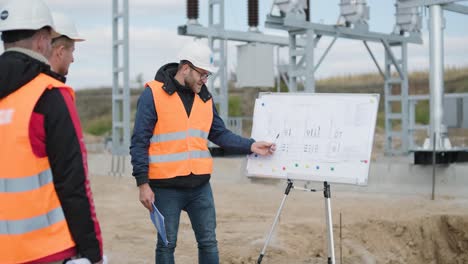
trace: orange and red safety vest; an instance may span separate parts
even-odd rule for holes
[[[190,115],[188,118],[182,101],[179,96],[169,94],[162,89],[163,83],[156,81],[147,83],[152,92],[158,119],[150,141],[149,154],[149,179],[166,179],[178,176],[186,176],[192,173],[196,175],[212,173],[213,161],[210,153],[208,149],[208,135],[211,127],[213,115],[213,108],[211,100],[204,102],[197,96],[195,96]]]
[[[44,74],[40,74],[33,80],[0,101],[0,212],[0,263],[20,263],[33,261],[75,247],[75,243],[72,238],[59,200],[53,182],[53,176],[47,156],[39,158],[33,153],[29,135],[29,123],[34,108],[37,102],[46,89],[51,89],[55,87],[66,87],[74,98],[73,90],[62,83]]]

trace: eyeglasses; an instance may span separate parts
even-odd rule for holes
[[[188,64],[190,68],[194,70],[198,73],[199,73],[200,77],[200,79],[204,80],[202,79],[206,80],[213,74],[209,72],[207,73],[200,72],[198,69],[196,69],[194,65],[190,64]]]

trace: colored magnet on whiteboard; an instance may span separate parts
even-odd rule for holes
[[[305,165],[305,168],[309,168],[309,165]]]
[[[296,162],[295,167],[298,167],[300,165],[297,163]]]
[[[319,170],[321,168],[318,166],[316,166],[316,169]]]
[[[334,167],[329,168],[332,170],[330,171],[334,171]]]
[[[258,157],[257,153],[256,155],[255,153],[255,157]]]
[[[263,104],[262,102],[262,106],[265,106],[264,102]]]
[[[285,170],[286,170],[286,167],[283,166],[282,169]]]

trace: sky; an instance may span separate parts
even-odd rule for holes
[[[169,62],[174,62],[179,49],[193,37],[181,36],[177,35],[177,27],[186,23],[186,0],[129,0],[130,54],[130,73],[131,87],[138,87],[137,76],[141,73],[145,81],[151,81],[159,67]],[[74,56],[76,61],[71,65],[67,83],[76,89],[107,87],[112,86],[112,0],[83,0],[77,1],[45,0],[51,10],[68,14],[74,20],[79,32],[87,41],[76,43]],[[338,39],[316,73],[318,79],[333,76],[378,71],[361,41]],[[468,16],[446,11],[444,15],[446,20],[445,36],[445,66],[468,66]],[[389,33],[393,31],[395,18],[394,0],[367,0],[370,10],[369,29],[374,32]],[[426,10],[423,19],[423,45],[410,44],[409,49],[409,71],[429,69],[428,24],[428,14]],[[247,0],[225,0],[225,29],[247,31]],[[335,24],[339,15],[339,0],[311,0],[311,21],[316,23]],[[285,32],[264,27],[266,15],[270,12],[272,0],[259,0],[259,28],[263,33],[288,36]],[[236,47],[241,42],[228,42],[228,71],[235,71],[236,63]],[[208,0],[200,0],[199,21],[202,25],[208,25]],[[332,39],[324,36],[316,49],[316,58],[319,58]],[[371,48],[379,61],[382,68],[384,55],[382,45],[370,44]],[[0,0],[0,6],[7,1]]]

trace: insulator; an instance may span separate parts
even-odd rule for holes
[[[187,0],[187,17],[190,21],[192,19],[197,20],[199,16],[199,1],[197,0]]]
[[[248,0],[248,23],[249,27],[255,28],[258,27],[259,21],[259,5],[258,0]]]

